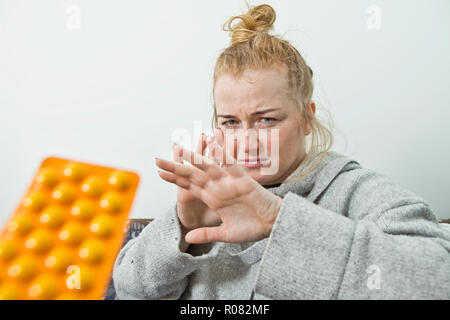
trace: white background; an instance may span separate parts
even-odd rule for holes
[[[43,158],[53,155],[138,171],[142,179],[131,217],[157,217],[165,213],[176,196],[176,187],[159,178],[154,161],[155,156],[171,159],[171,136],[176,129],[184,129],[194,135],[195,121],[200,122],[204,130],[209,130],[212,113],[211,94],[214,62],[221,50],[229,45],[228,34],[220,29],[228,17],[239,14],[246,8],[243,1],[180,1],[42,0],[38,1],[0,0],[0,224],[4,223],[18,204]],[[450,81],[450,2],[446,0],[418,1],[305,0],[301,1],[265,1],[273,6],[277,14],[274,33],[281,34],[297,47],[314,71],[316,90],[313,98],[318,102],[318,116],[324,115],[320,107],[330,111],[337,129],[335,150],[354,158],[364,166],[385,174],[428,201],[439,218],[449,218],[450,94],[448,90]],[[366,25],[370,15],[365,10],[375,4],[381,11],[381,30],[371,30]],[[73,28],[75,10],[80,12],[79,28]],[[251,5],[264,2],[249,1]]]

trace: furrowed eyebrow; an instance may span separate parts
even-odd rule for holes
[[[272,111],[276,111],[281,110],[278,108],[269,108],[271,109],[266,109],[255,112],[250,115],[258,115],[266,113]],[[235,116],[227,114],[220,114],[216,116],[218,117],[227,118],[231,118],[235,117]]]

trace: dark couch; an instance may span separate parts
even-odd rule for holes
[[[124,241],[122,245],[122,247],[130,240],[138,236],[139,234],[153,219],[130,219],[129,221],[127,233]],[[104,300],[116,300],[115,290],[114,286],[113,279],[111,278],[108,289],[104,298]]]

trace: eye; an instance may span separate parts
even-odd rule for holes
[[[226,121],[221,124],[224,125],[233,125],[235,124],[231,122],[235,121],[237,120],[228,120],[230,121]]]
[[[267,124],[272,123],[277,119],[269,118],[261,118],[261,120],[265,120],[267,121],[262,121],[262,122]]]

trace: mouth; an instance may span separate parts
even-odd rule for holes
[[[239,164],[249,168],[253,168],[267,165],[270,163],[270,159],[255,159],[253,160],[238,160],[238,162]]]

